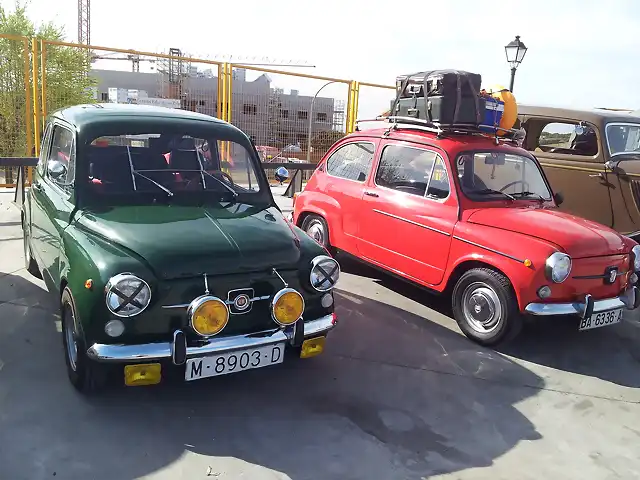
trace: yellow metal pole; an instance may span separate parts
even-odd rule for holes
[[[227,93],[228,97],[227,120],[230,124],[232,120],[232,95],[233,73],[232,75],[233,65],[228,63],[228,77],[227,75],[228,86]]]
[[[359,96],[359,92],[360,84],[358,81],[354,81],[354,95],[352,108],[353,112],[352,121],[352,131],[355,131],[357,116],[358,118]]]
[[[41,56],[40,59],[41,83],[41,104],[43,123],[46,118],[48,114],[47,103],[47,85],[46,62],[47,46],[45,42],[41,40],[40,43]]]
[[[348,84],[348,93],[346,113],[345,129],[345,133],[347,134],[351,133],[351,126],[352,112],[351,112],[353,100],[353,81]]]
[[[39,156],[40,152],[40,141],[41,123],[39,102],[38,79],[38,44],[33,38],[32,43],[32,71],[33,105],[34,132],[35,150],[35,156]]]
[[[224,92],[224,67],[221,63],[218,67],[218,73],[217,96],[217,118],[224,120],[223,114]]]
[[[25,127],[26,143],[26,156],[29,157],[34,155],[33,148],[34,144],[32,103],[30,83],[30,72],[31,66],[29,54],[29,41],[27,38],[23,38],[23,62],[25,93],[25,119],[26,123]],[[32,167],[27,167],[27,184],[30,185],[32,181]]]

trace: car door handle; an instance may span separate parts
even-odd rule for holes
[[[375,197],[379,197],[379,195],[378,194],[373,192],[365,191],[364,194],[368,196]]]
[[[603,173],[599,172],[601,173],[593,174],[589,174],[589,177],[593,178],[597,178],[604,179],[604,177]]]

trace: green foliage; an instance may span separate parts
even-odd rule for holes
[[[0,34],[19,36],[29,38],[28,52],[25,59],[24,43],[19,40],[0,38],[0,156],[30,156],[33,152],[27,152],[27,116],[33,105],[26,105],[26,90],[33,92],[32,77],[31,42],[40,40],[65,41],[64,29],[50,22],[37,26],[27,17],[27,3],[17,2],[14,10],[9,12],[0,6]],[[95,86],[95,80],[89,76],[90,62],[87,50],[75,48],[48,45],[46,49],[46,91],[47,113],[62,107],[92,101],[93,97],[90,87]],[[25,84],[25,70],[28,78]]]

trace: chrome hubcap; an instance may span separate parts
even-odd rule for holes
[[[489,333],[498,328],[502,318],[502,313],[500,300],[496,292],[484,283],[473,283],[464,290],[462,297],[462,305],[464,317],[471,328],[480,333],[484,334]]]
[[[307,229],[307,234],[319,243],[325,246],[325,232],[322,224],[316,221],[310,224]]]
[[[71,367],[73,371],[76,371],[78,349],[77,348],[76,336],[74,330],[74,326],[75,320],[69,307],[65,305],[65,328],[64,334],[66,338],[66,348],[69,361]]]

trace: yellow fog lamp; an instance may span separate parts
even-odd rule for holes
[[[202,336],[212,336],[217,334],[223,330],[228,323],[229,315],[229,311],[227,306],[224,301],[216,297],[208,295],[204,295],[193,300],[188,308],[187,313],[190,324],[193,330],[198,334]]]
[[[301,294],[292,288],[284,288],[275,295],[272,301],[272,317],[276,323],[282,326],[287,326],[293,324],[302,317],[305,307],[304,300]]]
[[[152,385],[160,383],[161,379],[161,363],[150,363],[148,364],[144,364],[126,365],[124,369],[124,381],[126,386],[137,386]]]
[[[325,335],[320,337],[317,337],[308,339],[304,341],[302,345],[300,354],[300,358],[310,358],[321,354],[324,350],[326,339]]]

